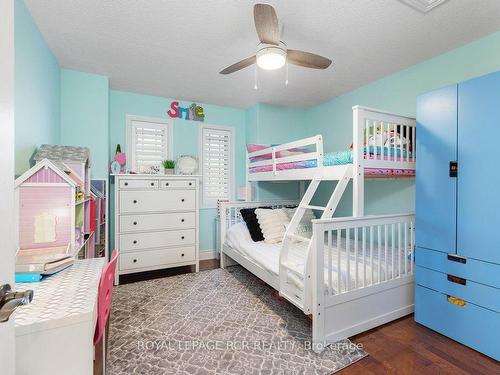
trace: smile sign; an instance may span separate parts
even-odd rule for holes
[[[203,122],[205,117],[204,111],[203,107],[200,106],[195,103],[192,104],[188,107],[180,107],[178,101],[173,101],[170,106],[170,109],[165,113],[172,118],[176,118],[188,120],[197,121]]]

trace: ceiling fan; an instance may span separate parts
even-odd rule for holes
[[[246,58],[223,69],[219,74],[230,74],[256,63],[261,68],[267,70],[274,70],[283,67],[287,61],[292,64],[307,68],[320,69],[326,69],[333,63],[330,59],[311,53],[298,50],[288,49],[286,45],[280,39],[278,19],[274,8],[268,4],[255,4],[254,9],[254,20],[257,33],[260,41],[255,55]]]

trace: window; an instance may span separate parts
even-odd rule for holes
[[[215,207],[218,200],[229,200],[233,198],[234,164],[234,136],[233,129],[229,127],[213,126],[202,126],[200,132],[201,150],[200,148],[202,177],[202,198],[204,206]]]
[[[134,116],[127,116],[127,164],[130,170],[139,173],[149,172],[151,167],[156,166],[162,168],[161,163],[163,160],[172,158],[172,143],[171,126],[170,122],[162,119],[156,119]]]

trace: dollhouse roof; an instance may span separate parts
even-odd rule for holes
[[[34,160],[37,162],[43,159],[49,159],[54,162],[77,162],[86,163],[90,162],[90,152],[89,148],[85,147],[81,147],[60,145],[56,145],[42,144],[38,149],[34,156]]]
[[[78,185],[69,176],[54,163],[48,159],[43,159],[38,162],[31,168],[24,173],[15,180],[15,187],[18,187],[27,180],[34,175],[43,168],[49,168],[60,177],[63,181],[67,182],[71,186],[75,187]]]

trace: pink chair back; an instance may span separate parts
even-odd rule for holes
[[[109,318],[112,299],[112,293],[116,268],[117,259],[119,254],[119,251],[115,249],[112,253],[110,261],[103,270],[100,281],[98,295],[98,314],[97,325],[94,337],[94,345],[100,341]]]

